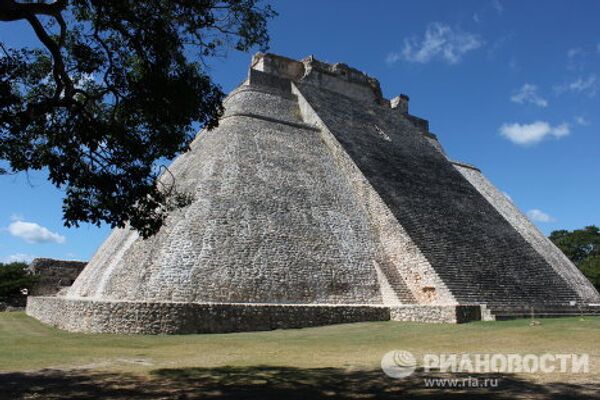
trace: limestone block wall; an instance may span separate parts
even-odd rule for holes
[[[163,302],[152,303],[148,302],[97,301],[81,299],[71,299],[56,297],[32,297],[28,299],[27,313],[44,323],[72,332],[133,334],[166,334],[219,333],[308,327],[344,323],[389,320],[389,308],[381,306],[346,305],[224,304],[210,304]]]
[[[60,297],[29,297],[27,307],[27,314],[46,324],[72,332],[131,334],[169,334],[218,333],[298,328],[345,323],[377,321],[403,321],[433,323],[461,323],[480,320],[481,316],[479,305],[400,305],[394,306],[366,305],[299,304],[198,303],[97,301],[84,299],[71,299]]]
[[[75,261],[59,260],[44,258],[35,258],[29,267],[30,273],[37,277],[37,281],[35,285],[31,290],[30,295],[41,296],[55,295],[62,289],[66,288],[72,285],[86,265],[86,262]]]
[[[401,306],[390,306],[390,320],[395,321],[421,322],[426,323],[463,323],[482,319],[481,308],[479,305],[405,305]]]
[[[195,199],[191,205],[173,213],[159,233],[150,239],[142,240],[128,230],[115,230],[90,262],[89,266],[69,291],[68,298],[133,301],[289,303],[353,303],[382,304],[382,299],[373,259],[377,249],[376,239],[369,227],[368,216],[358,201],[352,185],[339,171],[336,163],[316,129],[304,123],[300,117],[296,97],[277,88],[266,88],[260,85],[240,88],[228,97],[225,116],[217,129],[201,133],[193,144],[192,150],[176,160],[171,168],[178,190],[191,192]]]
[[[369,218],[369,227],[376,237],[378,244],[378,252],[374,263],[380,274],[380,284],[385,304],[411,303],[434,304],[455,304],[456,300],[419,249],[406,232],[376,191],[357,166],[313,107],[304,96],[301,89],[294,83],[291,90],[298,96],[301,114],[304,120],[319,128],[322,139],[335,159],[341,174],[348,179],[353,188],[359,203],[364,209]]]
[[[311,85],[299,85],[300,91],[357,166],[432,267],[459,303],[513,303],[552,302],[563,303],[578,299],[578,295],[548,263],[513,227],[476,188],[455,169],[445,156],[430,144],[420,130],[403,114],[377,104],[370,105]]]
[[[299,117],[299,109],[295,97],[290,93],[280,92],[272,88],[261,86],[241,86],[229,94],[225,102],[226,108],[222,119],[237,115],[248,116],[259,116],[270,120],[274,123],[279,123],[286,122],[293,125],[301,124]]]
[[[578,298],[581,302],[592,303],[600,302],[600,296],[593,286],[570,260],[524,215],[520,212],[518,208],[501,192],[478,170],[463,164],[454,163],[454,167],[471,183],[520,234],[546,261],[553,269],[577,294]]]

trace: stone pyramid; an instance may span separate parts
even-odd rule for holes
[[[474,319],[529,314],[531,307],[539,313],[565,314],[594,309],[592,303],[600,303],[600,295],[571,262],[519,212],[517,208],[473,166],[450,160],[425,121],[408,113],[408,97],[402,95],[390,101],[383,98],[378,81],[344,64],[326,64],[311,57],[297,61],[274,55],[256,54],[246,80],[227,97],[218,129],[199,133],[188,152],[176,159],[170,168],[178,189],[193,195],[194,203],[173,213],[158,234],[144,241],[130,229],[115,229],[68,291],[55,297],[30,297],[27,312],[42,321],[71,331],[141,333],[223,332],[309,326],[346,322],[390,319],[439,322],[461,322]]]

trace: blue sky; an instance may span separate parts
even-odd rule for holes
[[[600,222],[600,26],[597,19],[600,14],[600,2],[577,0],[555,1],[492,0],[466,1],[305,1],[299,2],[275,1],[271,4],[280,14],[271,24],[272,52],[294,58],[312,55],[327,62],[343,62],[379,79],[385,96],[393,97],[401,93],[409,94],[411,114],[427,119],[451,158],[477,165],[488,178],[509,196],[546,234],[556,229],[573,229]],[[63,227],[61,212],[62,192],[48,184],[42,172],[0,177],[0,261],[46,257],[88,260],[110,230],[85,225],[76,230]],[[213,60],[210,74],[227,91],[231,91],[246,75],[251,55],[232,52],[226,58]],[[32,34],[24,24],[0,24],[0,39],[10,45],[32,44]]]

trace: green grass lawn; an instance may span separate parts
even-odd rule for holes
[[[247,333],[159,336],[89,335],[68,333],[44,325],[20,313],[0,313],[0,371],[13,373],[5,376],[38,377],[40,369],[53,369],[50,375],[63,371],[61,376],[105,374],[114,378],[113,386],[121,379],[143,379],[146,383],[177,378],[179,383],[233,381],[245,387],[253,382],[273,382],[273,375],[304,381],[321,380],[319,386],[328,387],[324,380],[336,375],[342,381],[361,371],[361,377],[371,376],[370,382],[383,379],[381,386],[394,385],[393,380],[384,377],[379,368],[382,355],[393,349],[407,350],[418,356],[424,353],[588,353],[590,357],[590,373],[582,375],[559,374],[509,377],[512,387],[518,386],[515,382],[546,387],[550,384],[573,385],[600,384],[600,317],[543,319],[540,326],[529,326],[529,320],[494,322],[479,322],[457,325],[386,322],[361,323],[302,329]],[[210,388],[202,386],[202,394]]]

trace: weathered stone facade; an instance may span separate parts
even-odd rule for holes
[[[393,306],[389,307],[390,313],[390,320],[395,321],[404,321],[430,323],[461,323],[479,320],[483,319],[480,305],[420,305],[411,305]]]
[[[194,196],[190,206],[174,211],[158,234],[144,241],[127,228],[114,230],[64,297],[30,299],[28,312],[41,320],[68,330],[96,332],[159,333],[224,331],[303,326],[376,319],[453,322],[482,318],[475,304],[485,304],[484,318],[505,307],[531,305],[547,307],[600,302],[600,295],[569,261],[560,255],[513,206],[509,210],[483,178],[466,170],[467,166],[449,161],[426,120],[410,115],[407,95],[389,101],[382,97],[378,81],[344,64],[325,64],[310,57],[301,61],[263,54],[255,56],[247,80],[228,96],[219,128],[199,134],[188,151],[169,167],[178,189]]]
[[[141,302],[101,301],[74,299],[55,297],[32,297],[28,303],[28,312],[48,324],[74,332],[142,334],[218,333],[240,331],[253,331],[318,326],[322,325],[368,321],[382,321],[390,319],[389,309],[383,306],[367,305],[337,305],[218,303]]]
[[[87,262],[61,260],[42,258],[36,258],[31,263],[29,267],[30,273],[38,278],[35,285],[31,290],[29,294],[35,296],[43,296],[56,295],[62,290],[71,286],[87,264]]]

